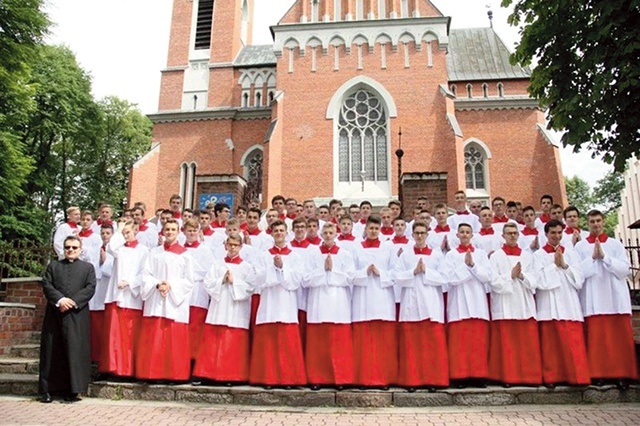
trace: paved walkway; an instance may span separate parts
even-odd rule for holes
[[[522,406],[462,408],[458,407],[424,409],[418,408],[352,409],[322,408],[277,408],[170,403],[166,402],[119,401],[87,398],[78,403],[66,404],[56,401],[50,404],[42,404],[31,398],[0,397],[0,424],[5,425],[134,425],[141,424],[164,425],[197,425],[212,424],[229,426],[238,425],[270,425],[295,426],[318,425],[336,426],[417,425],[474,425],[581,425],[631,425],[636,426],[640,424],[640,404],[569,406]]]

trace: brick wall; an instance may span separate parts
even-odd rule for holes
[[[402,178],[403,204],[404,217],[411,218],[413,208],[417,205],[417,201],[420,196],[428,196],[432,206],[439,203],[446,203],[448,198],[447,187],[447,173],[403,173]]]
[[[6,294],[3,301],[0,305],[0,354],[5,354],[10,346],[21,344],[29,341],[34,331],[40,331],[44,315],[44,309],[46,302],[39,277],[29,279],[6,279],[2,281],[6,286]]]

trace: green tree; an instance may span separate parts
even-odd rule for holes
[[[585,215],[594,205],[594,198],[589,183],[577,176],[574,176],[570,178],[565,176],[565,182],[568,204],[577,207],[581,214],[581,216]]]
[[[605,161],[612,163],[617,171],[623,171],[627,159],[640,153],[640,69],[638,65],[640,54],[640,0],[595,0],[573,1],[549,0],[502,0],[502,7],[513,5],[513,11],[509,18],[509,24],[520,27],[521,38],[511,61],[528,67],[535,58],[538,62],[532,73],[529,93],[548,108],[549,128],[564,132],[562,139],[564,146],[572,146],[576,152],[585,144],[595,154],[602,154]]]
[[[593,192],[598,205],[607,213],[615,211],[622,205],[621,192],[625,188],[624,174],[618,172],[612,171],[608,173],[601,179],[597,181]]]
[[[31,60],[47,31],[50,23],[42,10],[43,0],[1,0],[0,5],[0,153],[0,210],[4,212],[24,193],[24,185],[33,167],[31,159],[24,155],[24,147],[17,128],[35,108],[32,96],[34,88],[28,84]]]
[[[85,189],[78,204],[94,206],[97,201],[108,202],[116,208],[124,208],[127,203],[128,183],[131,166],[150,149],[152,125],[151,121],[139,111],[135,105],[115,97],[106,97],[98,102],[99,117],[97,133],[92,146],[82,150],[77,151],[78,156],[77,163],[83,165],[77,173],[79,185]]]

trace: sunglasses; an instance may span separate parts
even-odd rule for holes
[[[64,250],[76,250],[80,248],[79,246],[64,246]]]

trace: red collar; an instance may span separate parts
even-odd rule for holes
[[[226,226],[226,222],[218,222],[217,220],[213,220],[215,221],[212,221],[210,226],[213,228],[225,228]]]
[[[332,254],[334,255],[338,253],[339,249],[339,247],[335,244],[330,247],[332,248],[328,248],[323,242],[319,247],[322,254]]]
[[[399,236],[394,236],[394,237],[392,240],[393,244],[407,244],[409,241],[407,237],[405,236],[397,237]]]
[[[307,240],[310,244],[318,246],[319,245],[322,243],[322,239],[318,236],[317,235],[313,238],[307,238]]]
[[[132,248],[136,248],[139,242],[138,241],[138,240],[133,239],[135,240],[130,241],[126,241],[124,244],[125,247]]]
[[[363,248],[379,248],[381,243],[379,239],[371,240],[367,238],[361,243]]]
[[[457,249],[458,252],[461,253],[465,253],[470,250],[472,252],[476,251],[472,244],[466,245],[464,245],[460,244]]]
[[[73,229],[77,229],[78,228],[78,224],[74,222],[69,221],[65,222]]]
[[[192,242],[194,243],[185,242],[184,247],[187,248],[198,248],[200,246],[200,242],[196,240],[196,241]]]
[[[148,221],[145,219],[143,219],[142,223],[138,226],[138,230],[139,232],[143,232],[147,230],[148,228]]]
[[[182,218],[182,214],[181,211],[177,211],[173,212],[173,218],[176,219],[180,219]]]
[[[282,247],[284,248],[280,248],[276,246],[273,246],[273,247],[269,249],[269,253],[273,255],[277,255],[278,254],[283,255],[287,255],[291,253],[293,251],[287,246]]]
[[[459,215],[468,215],[471,213],[467,210],[463,210],[465,211],[456,211],[456,214]]]
[[[565,248],[561,245],[560,244],[557,248],[552,246],[551,244],[548,243],[546,244],[542,248],[545,252],[550,253],[555,253],[558,247],[563,254],[565,252]]]
[[[366,224],[366,219],[362,218],[359,220],[359,223],[367,225]]]
[[[446,225],[443,227],[439,225],[437,225],[434,231],[437,233],[448,232],[452,231],[451,230],[449,225]]]
[[[287,213],[286,218],[288,218],[292,220],[296,219],[297,215],[295,213],[293,214],[288,214]]]
[[[187,251],[186,250],[185,248],[176,241],[172,244],[164,243],[164,250],[175,254],[182,254]]]
[[[502,250],[509,256],[520,256],[522,252],[522,249],[516,245],[512,247],[505,244],[504,246],[503,244]]]
[[[501,217],[495,216],[494,215],[493,222],[494,223],[507,223],[509,219],[507,219],[509,218],[505,215]]]
[[[210,236],[214,234],[215,232],[213,228],[212,228],[210,224],[209,226],[202,230],[204,236]]]
[[[575,228],[566,226],[564,230],[564,234],[565,233],[569,235],[571,235],[576,231],[581,232],[581,229],[579,228]]]
[[[394,234],[394,231],[392,226],[389,227],[383,226],[380,229],[380,233],[386,236]]]
[[[240,224],[240,230],[245,231],[248,229],[248,224],[245,222],[244,222]]]
[[[255,236],[259,235],[261,231],[260,230],[258,227],[256,227],[252,230],[247,228],[246,230],[247,234],[251,236]]]
[[[425,245],[425,247],[421,248],[416,247],[418,246],[414,246],[414,253],[417,255],[431,255],[432,251],[432,249]]]
[[[494,229],[492,227],[490,228],[481,228],[479,232],[480,235],[494,235],[495,233]]]
[[[355,235],[354,237],[351,233],[346,235],[342,234],[339,234],[337,238],[338,238],[339,241],[343,241],[345,240],[350,241],[354,241],[355,239]]]
[[[233,258],[227,257],[226,255],[224,259],[225,263],[238,264],[240,264],[242,261],[241,257],[238,255]]]
[[[544,214],[544,213],[540,215],[539,218],[542,222],[546,224],[550,219],[551,221],[551,216],[548,214]]]
[[[522,234],[526,236],[533,235],[537,235],[539,234],[537,229],[536,228],[532,228],[524,227],[521,232],[522,232]]]
[[[591,234],[587,237],[587,242],[594,244],[597,238],[601,243],[605,243],[608,239],[608,236],[604,233],[603,233],[596,237],[595,235]]]
[[[108,220],[103,222],[102,220],[98,219],[97,218],[96,222],[98,226],[106,225],[109,226],[113,226],[113,222],[112,220]]]
[[[86,238],[92,235],[93,233],[93,231],[89,228],[90,229],[82,230],[78,233],[78,236],[82,238]]]
[[[269,228],[268,228],[265,230],[266,234],[270,235],[272,234],[272,230]]]
[[[279,219],[283,221],[285,220],[287,216],[286,217],[286,213],[283,213],[279,214]]]
[[[305,239],[301,241],[295,239],[290,242],[291,247],[298,248],[305,248],[309,247],[310,243],[311,242],[307,239]]]

